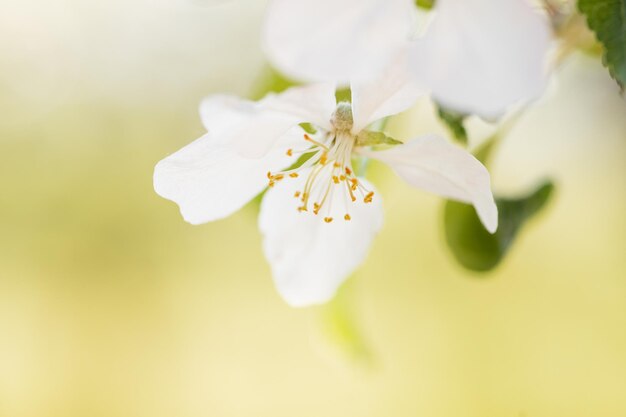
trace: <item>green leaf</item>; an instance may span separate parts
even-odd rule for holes
[[[444,208],[444,224],[446,241],[457,261],[466,268],[475,271],[489,271],[500,263],[510,248],[523,226],[545,206],[553,192],[555,186],[549,180],[527,196],[515,199],[496,198],[496,202],[499,212],[499,226],[495,234],[491,234],[485,230],[476,213],[473,206],[457,202],[447,201]]]
[[[416,6],[421,8],[424,9],[429,10],[433,8],[435,3],[435,0],[416,0],[415,2]]]
[[[249,98],[253,100],[258,100],[262,98],[267,94],[271,92],[278,93],[298,84],[296,82],[285,77],[279,72],[271,67],[267,66],[262,72],[255,83]]]
[[[332,300],[320,308],[320,319],[321,330],[323,334],[333,347],[346,358],[356,364],[368,366],[372,364],[374,359],[374,354],[370,349],[366,338],[361,329],[359,315],[355,312],[354,299],[354,289],[352,280],[350,279],[342,286]]]
[[[578,0],[578,9],[587,17],[587,24],[595,33],[599,41],[604,45],[605,51],[603,58],[603,63],[608,69],[612,77],[623,87],[626,83],[626,0]]]
[[[444,122],[450,131],[457,140],[463,144],[467,144],[468,140],[467,132],[463,124],[467,116],[450,110],[445,109],[439,105],[437,109],[439,118]]]
[[[402,142],[388,136],[382,132],[362,131],[357,137],[357,144],[360,146],[390,145],[395,145],[402,144]]]

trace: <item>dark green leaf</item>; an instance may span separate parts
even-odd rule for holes
[[[451,201],[447,201],[444,208],[444,217],[445,235],[447,243],[458,262],[468,269],[476,271],[489,271],[499,264],[510,248],[519,232],[526,222],[538,213],[546,204],[554,190],[553,182],[547,182],[525,197],[513,199],[496,198],[496,202],[499,212],[499,226],[495,234],[491,234],[485,230],[474,209],[471,205]]]
[[[587,16],[587,24],[595,33],[598,39],[605,46],[605,52],[603,58],[604,65],[607,67],[612,77],[623,87],[626,83],[626,0],[578,0],[578,9]]]
[[[467,144],[468,140],[467,132],[463,124],[465,119],[468,116],[449,110],[445,109],[438,105],[438,115],[440,119],[444,122],[450,131],[457,140],[463,144]]]

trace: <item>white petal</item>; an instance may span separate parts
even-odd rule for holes
[[[497,228],[498,214],[491,190],[489,173],[485,167],[473,156],[464,150],[449,143],[440,137],[432,135],[420,137],[404,144],[396,146],[389,150],[381,151],[360,151],[365,155],[381,160],[391,166],[397,174],[413,186],[451,199],[473,204],[479,217],[487,230],[493,234]]]
[[[292,182],[283,182],[268,190],[262,202],[258,225],[263,235],[263,246],[266,258],[270,264],[275,284],[279,292],[286,302],[293,306],[304,306],[326,302],[334,295],[337,289],[363,261],[367,255],[372,240],[382,225],[382,204],[379,195],[375,195],[373,202],[367,205],[360,200],[354,203],[334,200],[330,215],[335,219],[330,223],[324,223],[325,209],[317,216],[310,212],[298,212],[299,201],[294,196],[294,192],[303,185],[306,178],[306,173]],[[346,204],[350,209],[351,221],[343,220]],[[373,190],[372,185],[362,180],[367,189]]]
[[[267,9],[262,36],[263,46],[266,54],[273,65],[286,75],[300,81],[334,81],[344,84],[355,78],[370,78],[382,70],[410,35],[411,30],[413,5],[411,0],[272,0]]]
[[[411,64],[419,82],[430,87],[434,98],[444,106],[460,112],[476,114],[488,119],[494,119],[503,114],[509,106],[534,99],[541,94],[546,84],[546,59],[550,45],[551,33],[547,19],[532,8],[527,0],[437,0],[436,5],[436,14],[425,36],[415,43],[411,56]]]
[[[241,156],[228,144],[211,134],[207,134],[159,162],[154,170],[154,189],[160,196],[178,203],[183,218],[190,223],[199,224],[223,218],[238,210],[267,186],[268,180],[265,174],[269,171],[280,169],[292,163],[293,159],[286,156],[284,146],[273,149],[262,158],[250,159]],[[302,135],[297,127],[288,135]]]
[[[269,94],[264,99],[259,102],[261,108],[267,111],[289,114],[303,122],[308,122],[326,130],[330,130],[332,126],[330,120],[333,113],[336,107],[336,100],[335,95],[336,83],[332,82],[325,82],[290,88],[279,94]]]
[[[258,102],[242,99],[234,96],[222,95],[211,96],[204,100],[200,107],[200,113],[205,126],[218,140],[233,143],[241,155],[250,158],[260,158],[291,128],[300,123],[308,122],[326,130],[330,129],[330,119],[335,108],[335,85],[331,83],[321,83],[305,86],[291,88],[279,94],[270,94]]]
[[[419,97],[424,94],[424,90],[415,83],[414,79],[408,71],[406,50],[398,54],[389,66],[376,79],[351,82],[352,100],[352,107],[354,122],[352,133],[357,134],[370,123],[387,116],[399,113],[413,106]]]

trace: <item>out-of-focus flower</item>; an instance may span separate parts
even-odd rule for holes
[[[526,0],[436,0],[434,15],[423,36],[410,43],[411,35],[415,32],[414,21],[415,8],[413,0],[272,0],[268,8],[263,33],[263,45],[269,59],[278,69],[294,79],[304,81],[334,81],[343,83],[352,78],[374,78],[404,47],[409,49],[411,71],[417,81],[443,106],[461,113],[471,113],[490,119],[500,116],[511,105],[529,101],[539,96],[545,87],[547,77],[546,59],[551,43],[551,30],[548,20]]]
[[[403,144],[381,133],[366,129],[372,122],[407,109],[421,92],[397,74],[387,73],[381,80],[352,83],[352,103],[335,101],[335,84],[327,83],[292,88],[280,94],[271,94],[257,103],[223,95],[210,96],[201,104],[201,117],[209,133],[156,164],[153,186],[158,194],[177,203],[185,219],[193,225],[219,219],[232,214],[269,185],[262,202],[259,220],[265,254],[270,264],[278,291],[290,305],[301,306],[324,302],[331,298],[338,287],[366,257],[371,241],[382,225],[382,205],[374,187],[357,173],[352,165],[352,157],[375,158],[386,163],[411,185],[449,198],[473,204],[485,227],[493,233],[497,226],[497,209],[491,193],[489,175],[485,167],[470,154],[436,136],[422,136]]]

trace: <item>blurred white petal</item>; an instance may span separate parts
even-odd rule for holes
[[[226,141],[209,133],[200,138],[159,162],[155,167],[154,178],[154,189],[160,196],[178,203],[183,218],[189,223],[199,224],[223,218],[238,210],[267,186],[268,180],[266,175],[268,171],[285,167],[294,161],[285,154],[286,146],[278,146],[266,154],[263,158],[251,159],[243,157]],[[288,143],[301,138],[301,129],[296,127],[283,136],[282,140]]]
[[[406,50],[397,55],[388,67],[378,76],[371,80],[355,81],[351,83],[352,101],[352,110],[354,121],[352,132],[356,135],[369,124],[384,117],[402,112],[413,106],[419,97],[424,94],[424,90],[418,86],[408,72]]]
[[[383,214],[380,196],[376,195],[371,203],[366,204],[360,199],[353,203],[335,200],[330,207],[330,212],[326,213],[325,209],[318,215],[308,212],[299,212],[297,208],[301,202],[293,196],[295,191],[302,188],[307,176],[305,172],[298,179],[283,182],[268,190],[262,202],[258,225],[263,235],[263,246],[266,258],[270,264],[276,287],[283,298],[292,306],[304,306],[326,302],[333,296],[338,288],[363,261],[367,255],[372,239],[382,226]],[[344,221],[347,206],[350,212],[351,221]],[[329,215],[335,219],[330,223],[324,222],[323,217]],[[372,185],[361,179],[368,189],[373,190]]]
[[[536,10],[525,0],[437,0],[435,16],[424,37],[416,41],[412,49],[410,63],[413,71],[421,85],[429,86],[435,100],[445,107],[459,112],[475,114],[488,119],[498,118],[513,104],[526,102],[539,96],[545,88],[547,68],[546,58],[551,45],[551,30],[547,19]]]
[[[492,233],[497,229],[498,219],[498,214],[491,190],[490,177],[486,168],[473,156],[464,150],[447,142],[438,136],[431,135],[417,138],[402,145],[395,146],[391,149],[382,151],[360,151],[365,155],[385,162],[401,177],[413,186],[447,198],[473,204],[479,217],[487,230]]]
[[[353,79],[371,78],[384,68],[400,49],[411,33],[412,15],[414,8],[412,0],[271,0],[267,10],[263,30],[263,46],[266,54],[272,64],[283,73],[299,81],[335,81],[344,84]]]
[[[234,96],[222,95],[210,96],[203,101],[200,107],[200,112],[203,123],[209,132],[220,141],[228,141],[235,146],[240,155],[251,158],[259,158],[266,154],[279,139],[291,128],[300,123],[309,122],[325,129],[330,129],[330,119],[335,107],[335,85],[331,83],[322,83],[290,88],[279,94],[270,94],[258,102],[242,99]]]

